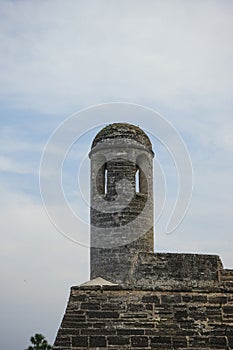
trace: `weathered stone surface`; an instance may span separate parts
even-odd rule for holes
[[[120,139],[128,139],[137,141],[139,143],[147,148],[152,152],[152,145],[149,138],[148,137],[140,128],[134,125],[127,123],[114,123],[107,126],[101,130],[100,131],[95,137],[92,144],[92,148],[96,147],[98,145],[102,146],[103,140]]]
[[[131,285],[149,286],[173,288],[179,287],[188,288],[207,288],[219,285],[219,275],[222,270],[222,264],[220,258],[215,255],[191,254],[158,253],[157,253],[139,252],[137,260],[136,259],[134,265],[131,271]]]
[[[53,348],[55,350],[91,348],[122,349],[207,349],[233,349],[233,290],[214,292],[197,291],[197,290],[187,292],[179,291],[157,291],[140,289],[135,290],[120,286],[116,290],[115,286],[83,287],[72,287],[67,309]],[[91,308],[82,310],[82,301],[76,301],[84,295]],[[77,319],[79,311],[84,312],[84,320],[81,325]],[[112,311],[111,306],[117,304],[121,306],[118,310]],[[98,300],[99,311],[91,310]],[[72,327],[67,316],[72,317],[73,321]]]

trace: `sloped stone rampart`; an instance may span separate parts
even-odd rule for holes
[[[200,349],[210,350],[222,349],[233,349],[233,288],[226,288],[222,286],[208,291],[194,290],[186,291],[181,289],[173,290],[153,290],[153,288],[125,288],[121,286],[98,286],[72,287],[69,302],[56,339],[53,349],[58,350],[93,349]]]

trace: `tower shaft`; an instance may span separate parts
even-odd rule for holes
[[[149,139],[143,131],[137,127],[125,123],[109,125],[98,134],[93,142],[93,146],[89,156],[91,160],[91,278],[101,277],[113,282],[130,284],[133,266],[140,251],[153,252],[153,157],[153,153]]]

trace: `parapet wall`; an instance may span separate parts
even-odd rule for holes
[[[207,290],[210,288],[219,286],[220,280],[221,279],[220,275],[223,268],[220,258],[216,255],[192,254],[157,253],[152,253],[140,252],[134,266],[132,268],[132,274],[130,283],[137,286],[150,286],[169,289],[179,288],[190,289],[201,288]]]
[[[99,258],[100,269],[96,261],[95,270],[92,274],[92,278],[101,277],[113,283],[124,285],[139,287],[150,287],[171,289],[182,288],[188,290],[197,288],[207,290],[213,287],[218,287],[222,281],[233,281],[233,270],[224,270],[221,260],[218,255],[190,254],[160,253],[140,252],[136,253],[132,256],[125,246],[112,254],[107,250],[105,255],[105,249],[101,249],[103,262]]]
[[[204,349],[208,350],[225,349],[233,349],[233,290],[212,291],[184,291],[180,290],[174,291],[157,291],[152,288],[136,289],[119,286],[87,286],[85,287],[72,287],[66,312],[57,335],[53,350],[93,349],[181,349]]]

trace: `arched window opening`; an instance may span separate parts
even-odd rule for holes
[[[139,193],[140,192],[140,188],[139,173],[139,169],[137,169],[135,175],[135,187],[136,193]]]

